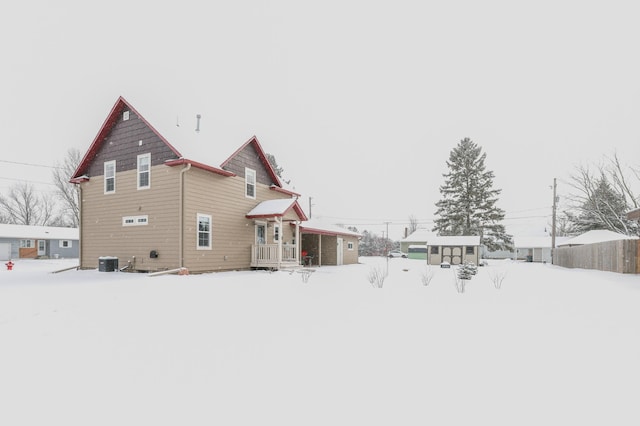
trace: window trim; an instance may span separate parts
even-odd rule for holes
[[[245,197],[247,198],[256,199],[257,185],[257,175],[256,170],[245,167]],[[253,193],[251,196],[249,193],[249,185],[252,185],[253,189]],[[250,176],[254,177],[252,182],[248,181]]]
[[[213,225],[212,216],[207,214],[197,213],[196,218],[196,250],[212,250],[212,227]],[[206,218],[208,221],[209,227],[208,231],[201,231],[207,233],[208,237],[208,246],[200,246],[200,235],[201,233],[200,228],[200,224],[201,218]]]
[[[59,240],[59,248],[64,248],[64,249],[73,247],[72,240]],[[66,242],[66,246],[65,244]]]
[[[148,225],[149,221],[148,219],[148,215],[137,215],[133,216],[123,216],[122,219],[122,227],[139,226],[144,226]]]
[[[278,224],[274,224],[273,229],[273,240],[274,242],[278,242],[281,236],[281,226]]]
[[[21,239],[19,248],[36,248],[35,241],[34,239]]]
[[[465,255],[475,255],[475,246],[465,246]]]
[[[141,154],[137,156],[137,189],[140,190],[149,189],[151,186],[151,153],[144,153],[146,154]],[[148,168],[145,172],[141,170],[141,160],[148,159]],[[147,185],[143,186],[142,187],[140,183],[141,177],[146,172],[148,176],[147,181]]]
[[[105,161],[103,166],[104,182],[104,194],[110,194],[116,192],[116,160]],[[108,182],[111,178],[113,182],[113,190],[107,190]],[[112,175],[113,176],[109,176],[107,169],[109,166],[113,166]]]
[[[352,251],[354,250],[355,245],[352,241],[348,241],[347,244],[347,250]]]

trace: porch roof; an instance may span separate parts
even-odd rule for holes
[[[276,199],[264,201],[255,206],[251,211],[246,214],[246,218],[258,218],[281,217],[288,213],[292,208],[300,221],[306,220],[307,218],[297,200],[293,198],[286,198],[284,199]]]
[[[310,234],[333,235],[338,235],[351,236],[359,238],[363,235],[358,233],[337,225],[333,225],[325,223],[315,220],[308,220],[310,221],[303,222],[300,226],[300,232]]]

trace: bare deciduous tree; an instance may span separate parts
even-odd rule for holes
[[[0,206],[1,214],[7,223],[26,225],[48,225],[53,215],[55,201],[52,198],[44,196],[38,196],[33,185],[26,182],[22,182],[13,186],[10,191],[8,196],[4,196],[0,195]]]
[[[408,233],[411,234],[415,232],[418,228],[418,220],[415,215],[410,215],[409,218],[409,222]]]
[[[57,221],[62,226],[66,226],[79,227],[79,207],[77,190],[74,184],[69,183],[69,179],[71,178],[82,158],[81,152],[78,149],[72,148],[67,151],[67,155],[61,164],[58,164],[54,170],[53,175],[54,184],[57,188],[57,192],[62,202],[60,216]]]

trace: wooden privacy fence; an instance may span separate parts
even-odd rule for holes
[[[553,262],[556,265],[569,268],[573,268],[594,269],[598,270],[622,273],[640,273],[640,240],[620,240],[570,247],[563,247],[554,249]]]

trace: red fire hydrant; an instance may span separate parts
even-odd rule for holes
[[[7,268],[7,270],[11,271],[14,265],[14,263],[10,260],[8,260],[10,261],[5,264]]]

